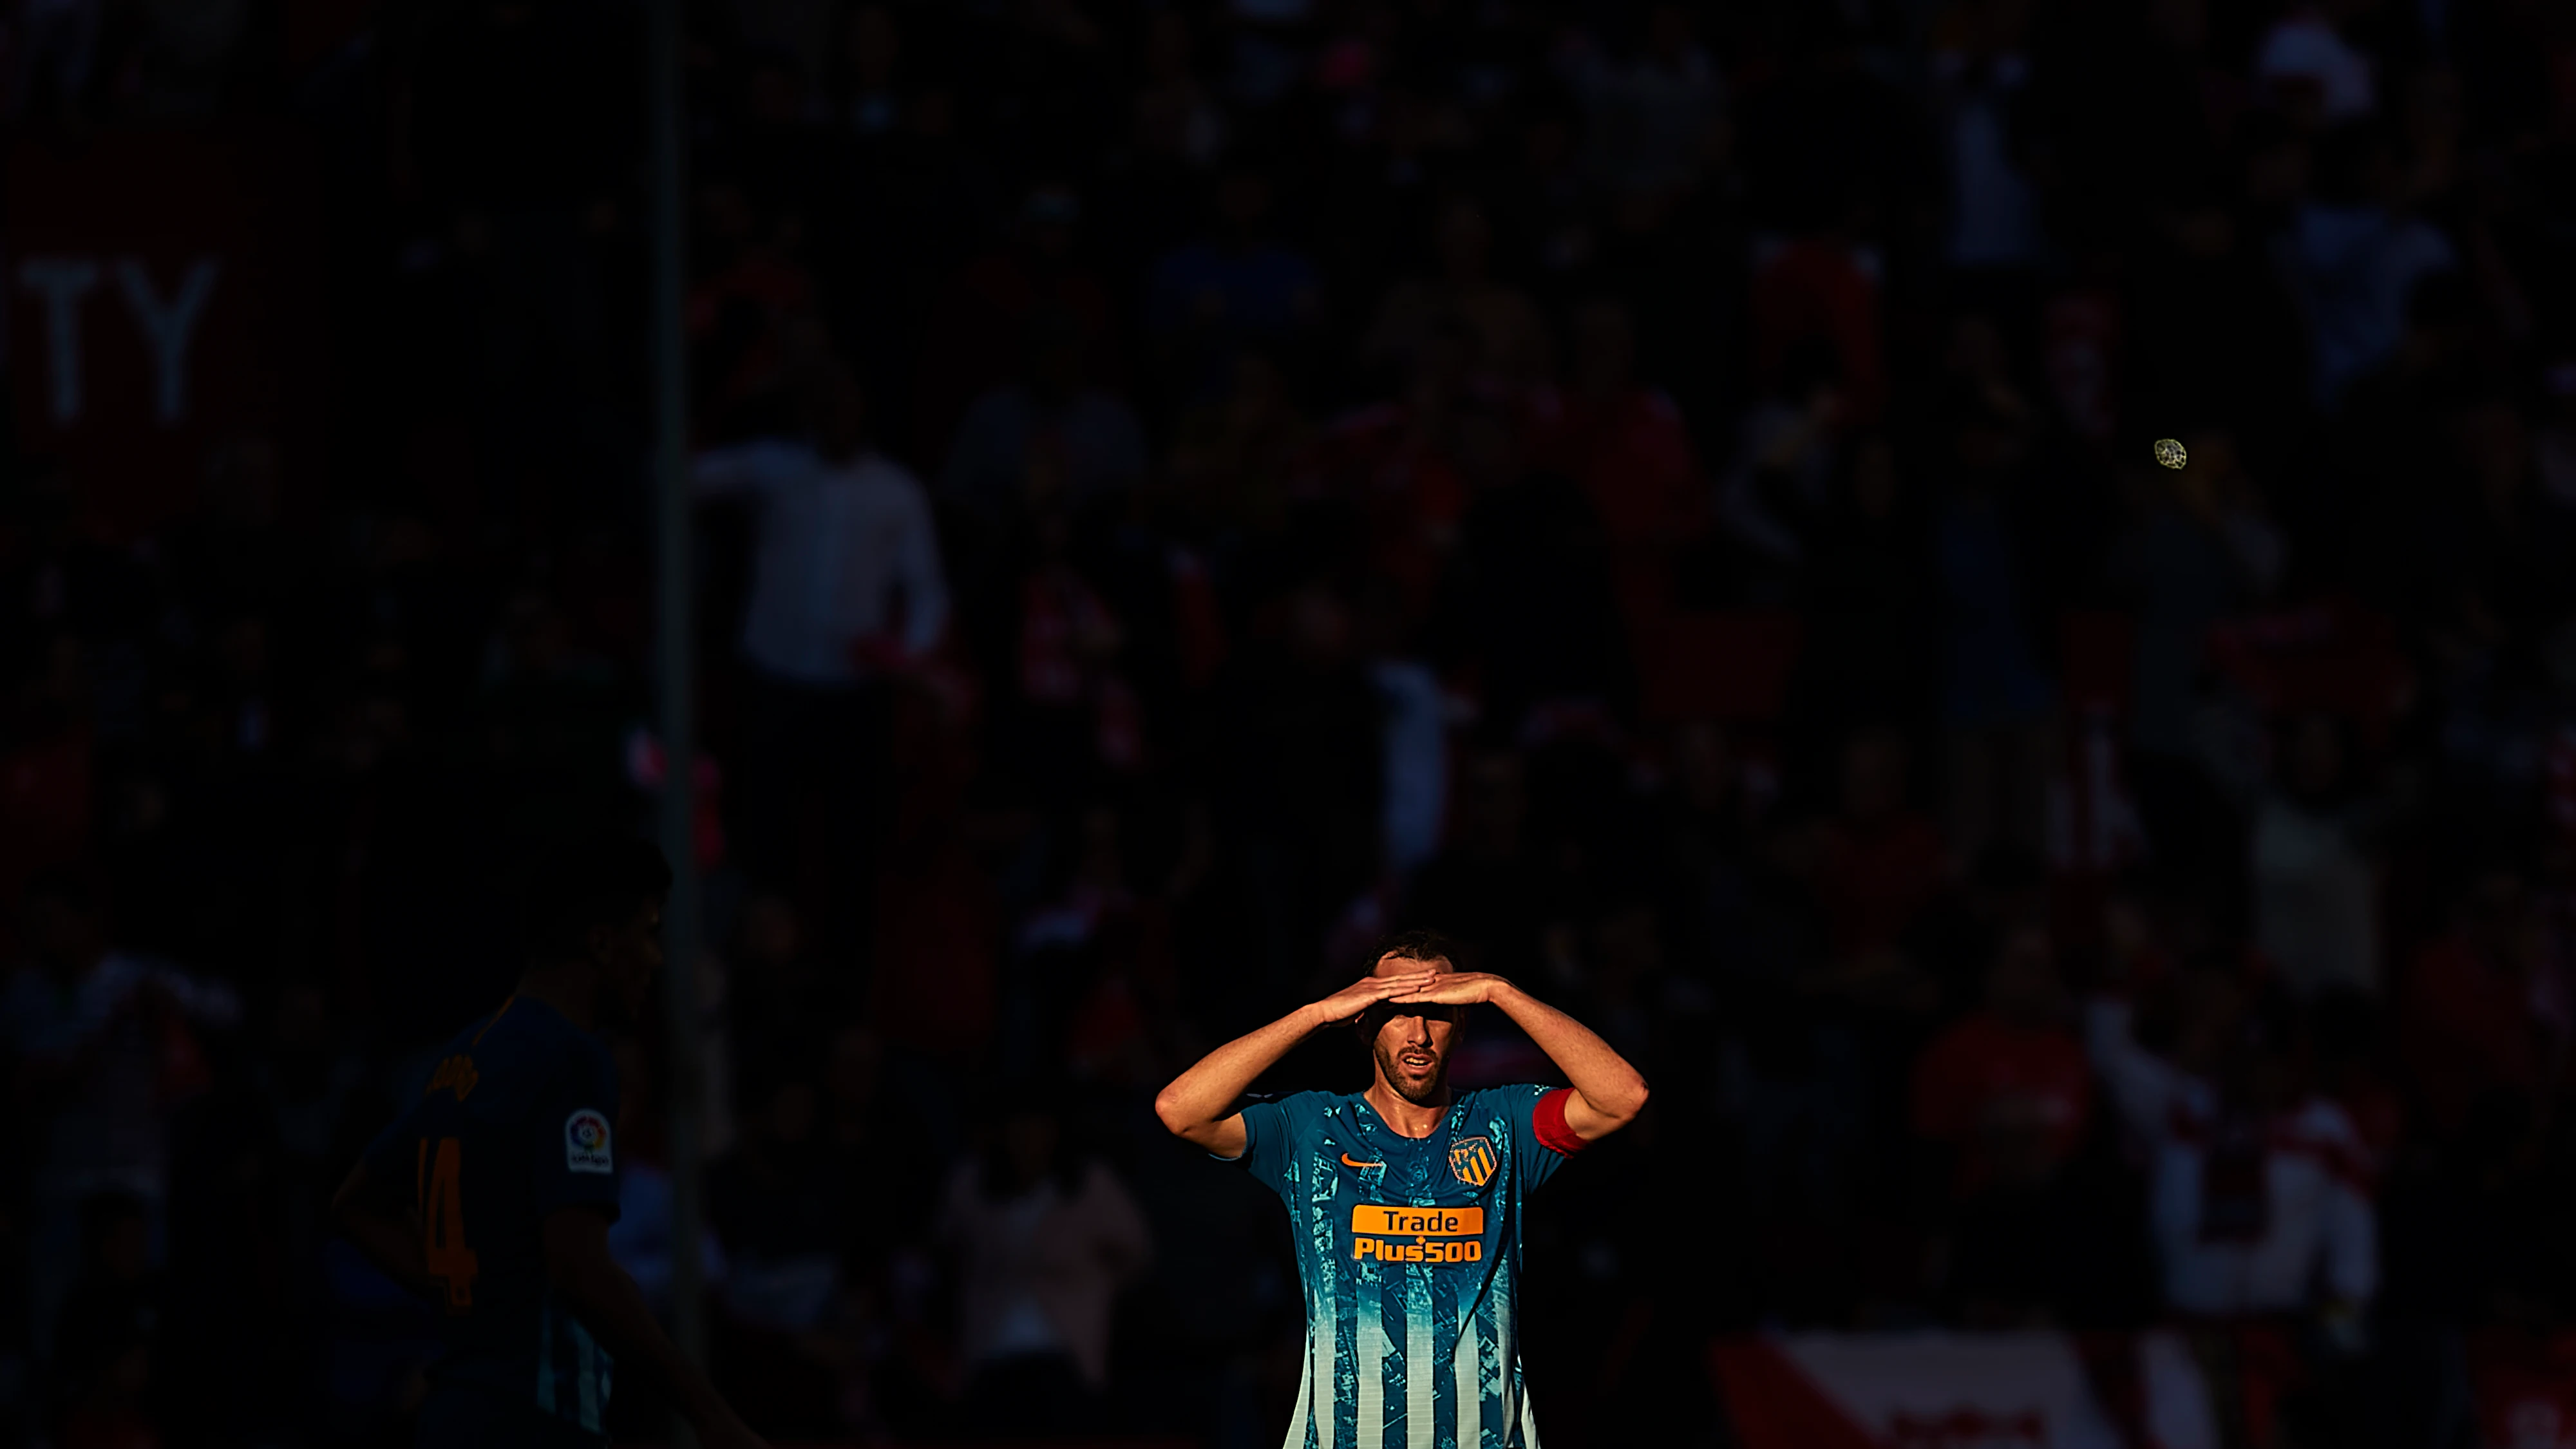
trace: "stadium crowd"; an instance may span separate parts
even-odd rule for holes
[[[689,331],[702,610],[698,861],[706,869],[709,1303],[719,1380],[774,1439],[870,1443],[1114,1430],[1231,1447],[1271,1442],[1293,1392],[1302,1311],[1274,1205],[1155,1129],[1152,1092],[1203,1049],[1361,972],[1383,933],[1421,925],[1598,1027],[1655,1082],[1648,1118],[1553,1184],[1531,1229],[1529,1373],[1553,1443],[1723,1443],[1708,1341],[1762,1327],[2186,1329],[2237,1445],[2506,1445],[2497,1385],[2539,1385],[2576,1420],[2576,1082],[2576,12],[2538,0],[1597,0],[694,0],[688,5]],[[16,451],[1,534],[0,886],[13,971],[1,993],[0,1422],[61,1449],[396,1443],[419,1392],[427,1317],[326,1234],[322,1201],[445,1037],[508,990],[514,872],[603,821],[644,826],[663,782],[651,713],[639,40],[631,6],[584,0],[195,5],[17,0],[2,55],[18,144],[72,146],[105,128],[286,125],[319,152],[335,372],[327,489],[297,494],[253,433],[206,457],[193,510],[144,534],[104,526],[79,468]],[[659,1030],[624,1041],[622,1258],[667,1299],[671,1233]],[[1545,1069],[1495,1022],[1459,1062],[1469,1085]],[[1357,1085],[1359,1048],[1322,1041],[1278,1085]],[[660,1438],[655,1406],[621,1393],[623,1432]]]

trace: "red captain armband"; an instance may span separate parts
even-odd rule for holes
[[[1533,1127],[1536,1138],[1541,1145],[1562,1156],[1570,1156],[1584,1149],[1588,1144],[1567,1124],[1566,1104],[1573,1094],[1571,1088],[1560,1088],[1546,1094],[1537,1102],[1533,1115]]]

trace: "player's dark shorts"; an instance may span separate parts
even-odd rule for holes
[[[601,1449],[608,1441],[538,1409],[534,1403],[521,1404],[493,1391],[467,1384],[433,1384],[419,1414],[415,1436],[416,1449]]]

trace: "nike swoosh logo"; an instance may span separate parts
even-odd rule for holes
[[[1382,1168],[1385,1164],[1381,1162],[1364,1162],[1356,1160],[1346,1152],[1340,1155],[1342,1163],[1349,1167],[1360,1169]]]

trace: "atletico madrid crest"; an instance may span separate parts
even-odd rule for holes
[[[1453,1174],[1461,1181],[1472,1187],[1482,1188],[1492,1180],[1499,1168],[1499,1156],[1490,1140],[1482,1135],[1454,1141],[1449,1148],[1448,1158]]]

